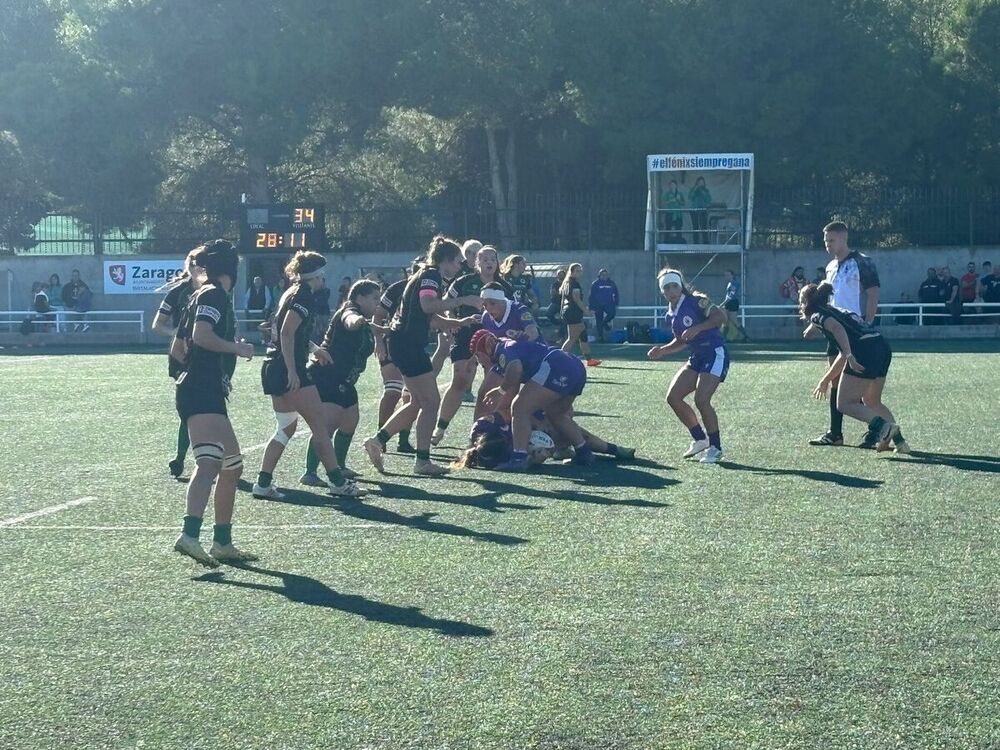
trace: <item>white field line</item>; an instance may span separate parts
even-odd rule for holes
[[[73,507],[90,503],[98,498],[91,496],[86,496],[60,504],[51,506],[45,508],[8,519],[0,520],[0,528],[10,527],[32,519],[56,513]]]
[[[90,525],[19,525],[17,530],[67,530],[90,531],[161,531],[178,530],[178,524],[171,525],[126,525],[112,526]],[[239,524],[235,527],[240,531],[306,530],[323,529],[370,529],[374,528],[391,529],[392,525],[378,524],[298,524],[276,525],[247,525]]]

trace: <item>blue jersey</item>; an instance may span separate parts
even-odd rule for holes
[[[494,357],[496,370],[503,375],[510,362],[517,361],[521,362],[522,372],[520,382],[524,383],[531,379],[539,370],[546,357],[551,353],[559,350],[538,341],[524,341],[500,340]]]
[[[515,338],[518,334],[523,333],[530,325],[537,325],[533,315],[527,306],[514,302],[508,302],[504,317],[499,321],[495,320],[489,313],[484,312],[481,319],[482,328],[499,338]]]
[[[726,286],[724,301],[728,302],[732,300],[739,301],[740,293],[740,281],[734,277]]]
[[[703,323],[707,320],[713,307],[711,301],[705,296],[698,294],[682,296],[677,305],[669,307],[668,312],[672,319],[671,326],[674,337],[679,340],[684,332],[690,328]],[[691,341],[686,342],[689,349],[713,349],[723,345],[724,341],[720,328],[711,328],[700,333]]]

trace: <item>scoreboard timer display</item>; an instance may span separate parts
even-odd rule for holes
[[[325,233],[325,215],[323,204],[279,204],[259,205],[243,204],[241,208],[240,241],[240,253],[255,253],[293,252],[300,249],[309,249],[323,252],[327,249]]]

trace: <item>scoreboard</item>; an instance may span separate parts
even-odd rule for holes
[[[298,204],[269,204],[265,205],[243,204],[241,210],[239,251],[243,253],[270,253],[293,252],[300,249],[309,249],[325,253],[327,246],[325,232],[325,214],[323,204]]]

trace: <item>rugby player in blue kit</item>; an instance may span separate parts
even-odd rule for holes
[[[720,329],[726,322],[726,314],[705,296],[688,288],[681,273],[673,269],[663,268],[658,275],[658,286],[667,303],[674,339],[665,345],[652,347],[648,352],[649,359],[657,360],[671,353],[687,348],[690,357],[673,378],[667,393],[667,403],[691,434],[692,442],[683,458],[693,458],[703,453],[701,463],[716,463],[723,457],[718,418],[711,400],[719,384],[725,380],[731,360]],[[694,410],[684,400],[691,392],[695,392],[695,404],[704,424],[704,428]]]

